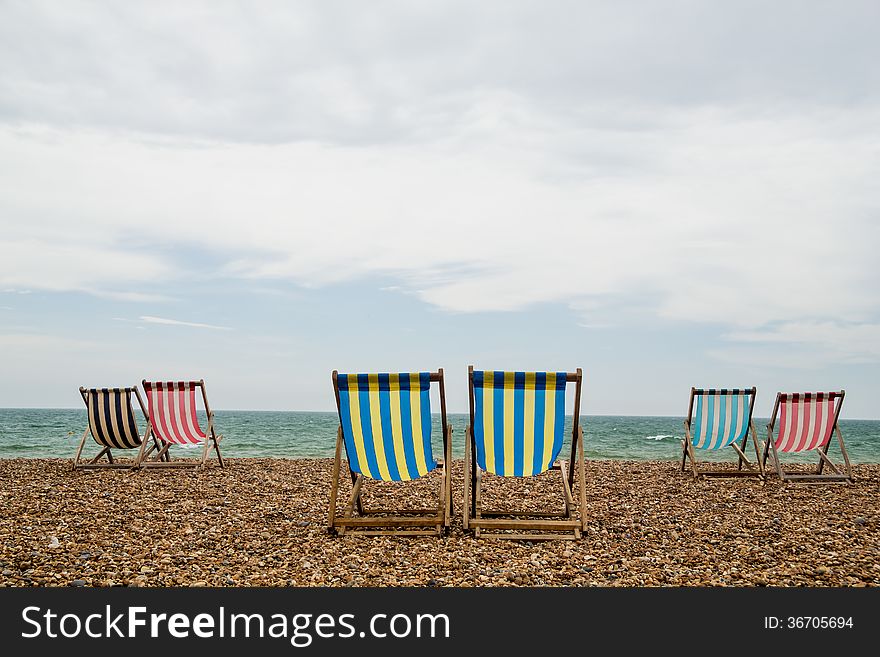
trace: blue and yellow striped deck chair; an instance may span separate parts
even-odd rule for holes
[[[582,375],[580,367],[574,373],[549,372],[475,371],[471,365],[469,375],[470,424],[466,430],[465,453],[466,478],[463,523],[465,529],[473,529],[476,536],[517,539],[578,539],[584,529],[586,500],[582,428],[579,421]],[[559,511],[485,510],[481,508],[481,491],[483,472],[504,477],[531,477],[549,470],[559,470],[562,482],[564,507]],[[571,458],[568,469],[564,460],[556,462],[563,445],[565,413],[566,385],[575,382]],[[580,505],[574,503],[571,485],[577,464]],[[580,519],[574,517],[577,505],[580,510]],[[524,530],[532,533],[515,533]]]
[[[689,458],[694,479],[703,476],[763,476],[763,468],[760,457],[756,432],[752,419],[756,388],[740,389],[698,389],[691,387],[687,419],[684,420],[685,438],[682,442],[682,454],[681,471],[684,472],[686,462]],[[699,468],[695,453],[695,449],[719,450],[731,447],[738,455],[737,469],[708,470]],[[752,438],[756,456],[757,470],[749,461],[744,452],[750,434]]]
[[[341,535],[347,531],[362,535],[441,535],[448,530],[452,511],[450,470],[452,428],[447,424],[444,379],[442,368],[435,372],[360,374],[341,374],[334,370],[332,376],[340,422],[333,468],[329,515],[329,531]],[[366,509],[363,502],[364,486],[367,480],[387,482],[404,482],[421,478],[436,469],[440,469],[438,503],[435,508],[411,508],[386,510]],[[431,444],[432,422],[430,393],[432,382],[437,382],[439,389],[444,458],[435,460]],[[352,484],[351,494],[342,514],[338,517],[336,506],[343,448],[346,456]]]
[[[149,417],[137,387],[121,388],[95,388],[87,389],[80,386],[79,391],[87,409],[88,425],[81,438],[73,463],[74,469],[84,468],[133,468],[139,466],[137,457],[129,462],[116,462],[111,450],[141,450],[144,439],[140,434],[132,403],[132,392],[138,401],[145,418]],[[82,462],[82,453],[89,433],[101,449],[98,454],[87,462]],[[150,446],[150,451],[157,448],[155,438]],[[99,462],[103,456],[107,457],[108,463]]]

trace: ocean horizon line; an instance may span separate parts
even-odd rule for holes
[[[213,408],[215,413],[293,413],[326,414],[337,415],[337,410],[286,409]],[[660,418],[683,419],[685,414],[643,414],[621,413],[581,413],[578,417],[615,418]],[[73,405],[74,406],[0,406],[0,411],[77,411],[81,410],[85,412],[85,407]],[[880,417],[873,418],[861,417],[842,417],[840,421],[849,422],[880,422]],[[447,415],[461,416],[470,414],[468,410],[462,411],[451,411],[447,409]],[[769,416],[755,415],[752,419],[769,420]],[[571,418],[574,414],[566,413],[565,418]],[[431,416],[439,416],[440,412],[432,412]]]
[[[215,425],[218,432],[224,435],[223,454],[230,457],[263,456],[318,458],[333,455],[339,420],[336,411],[221,410],[215,411]],[[578,421],[584,432],[586,454],[592,458],[651,460],[680,458],[680,441],[684,436],[683,416],[638,416],[581,414]],[[48,409],[28,408],[0,408],[0,457],[17,456],[42,457],[71,455],[87,424],[85,407]],[[880,463],[880,421],[841,418],[840,424],[852,462]],[[447,413],[448,425],[453,428],[453,454],[458,457],[463,452],[465,427],[469,422],[468,413]],[[442,438],[440,413],[433,413],[431,425],[435,449],[439,449]],[[758,441],[766,439],[765,417],[753,417]],[[565,416],[564,443],[570,442],[573,417]],[[727,455],[713,452],[705,456],[711,460],[724,459]],[[137,411],[139,428],[143,429],[145,419]],[[204,410],[198,414],[204,422]]]

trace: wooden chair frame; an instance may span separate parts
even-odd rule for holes
[[[773,459],[775,470],[781,481],[788,483],[793,482],[833,482],[850,483],[854,481],[851,464],[849,458],[838,423],[839,416],[846,391],[842,390],[838,393],[832,394],[839,399],[835,410],[834,421],[832,430],[836,436],[844,463],[844,471],[827,456],[831,443],[830,438],[825,445],[814,450],[820,456],[815,474],[807,474],[783,470],[773,435],[781,397],[784,393],[778,393],[774,405],[771,420],[767,425],[767,440],[763,447],[763,462],[765,471],[769,453],[772,448]],[[825,464],[832,470],[834,474],[823,474]]]
[[[474,367],[469,365],[468,371],[470,414],[470,423],[466,429],[465,444],[465,473],[463,515],[463,529],[474,531],[475,537],[516,540],[578,540],[586,527],[586,515],[585,466],[582,429],[579,424],[582,378],[581,367],[572,373],[566,373],[566,382],[576,382],[573,415],[571,458],[569,467],[561,458],[549,470],[559,472],[563,491],[563,509],[555,511],[484,510],[481,506],[481,495],[483,471],[476,462],[476,447],[473,429],[475,418]],[[576,468],[579,487],[579,502],[575,502],[571,487]],[[575,509],[579,509],[580,519],[575,517]],[[507,533],[524,531],[529,533]]]
[[[752,419],[756,391],[755,387],[743,391],[750,393],[752,400],[749,410],[747,430],[744,434],[740,445],[735,441],[729,445],[738,455],[737,471],[725,470],[711,470],[699,469],[692,440],[691,423],[695,393],[713,392],[717,395],[733,394],[731,389],[714,389],[698,390],[692,386],[691,391],[687,418],[684,422],[685,438],[682,442],[682,452],[681,471],[684,472],[686,461],[690,460],[693,477],[698,480],[701,476],[708,477],[726,477],[749,476],[764,478],[764,470],[759,451],[757,435]],[[752,437],[756,460],[757,471],[746,456],[745,451],[749,435]],[[747,466],[747,470],[743,470],[743,465]]]
[[[73,462],[73,469],[137,469],[139,462],[139,455],[143,453],[148,441],[148,433],[143,437],[139,446],[132,448],[113,448],[101,445],[101,449],[98,454],[86,462],[82,462],[82,453],[88,436],[90,432],[90,426],[87,425],[79,443]],[[138,450],[133,463],[119,463],[114,460],[112,449],[119,449]],[[149,432],[149,417],[138,389],[134,386],[129,388],[119,388],[124,392],[134,392],[146,420]],[[79,391],[87,407],[89,403],[89,389],[80,386]],[[155,449],[160,449],[154,436],[153,442],[146,453],[150,453]],[[103,456],[107,457],[108,463],[99,462]]]
[[[436,508],[372,509],[366,508],[364,504],[365,485],[369,478],[351,470],[343,434],[337,370],[332,371],[332,379],[340,422],[338,429],[331,483],[328,522],[329,533],[336,535],[372,536],[379,535],[404,536],[439,536],[448,533],[453,510],[451,493],[452,427],[447,424],[444,373],[441,367],[437,372],[430,372],[430,382],[439,384],[441,420],[444,459],[435,459],[441,474],[438,489],[438,502]],[[352,489],[341,516],[337,514],[337,508],[342,457],[345,449]]]
[[[202,469],[206,465],[210,447],[215,452],[221,469],[226,466],[218,445],[224,436],[216,433],[214,426],[214,414],[208,402],[204,380],[200,379],[199,381],[189,381],[190,385],[198,387],[201,391],[207,417],[206,439],[204,441],[200,460],[171,461],[170,447],[175,443],[160,441],[164,443],[154,458],[148,458],[149,452],[141,454],[138,460],[138,466],[142,468],[187,468]],[[152,436],[157,439],[148,415],[148,428],[147,436]],[[148,382],[144,379],[142,382],[146,390]]]

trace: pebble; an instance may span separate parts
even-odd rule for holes
[[[457,513],[448,536],[442,539],[381,536],[348,540],[325,533],[331,460],[324,459],[229,459],[227,469],[213,467],[192,474],[173,471],[71,471],[69,459],[0,459],[0,490],[6,494],[0,509],[0,586],[369,586],[880,586],[880,532],[857,529],[874,526],[880,512],[880,465],[855,465],[856,482],[849,486],[786,486],[771,477],[763,488],[751,480],[694,481],[669,462],[591,461],[587,489],[587,527],[581,540],[567,542],[478,540],[463,530]],[[486,478],[482,494],[486,508],[556,508],[560,502],[558,472],[526,480]],[[407,485],[368,482],[364,489],[366,506],[385,508],[407,504],[424,507],[436,494],[434,473]],[[458,511],[464,486],[460,460],[452,466],[454,501]],[[165,490],[160,509],[142,504],[159,489]],[[344,481],[340,491],[340,512],[351,486]],[[59,498],[55,506],[46,504],[47,490]]]

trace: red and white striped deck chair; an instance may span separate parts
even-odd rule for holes
[[[838,423],[845,391],[836,392],[790,393],[778,392],[768,428],[768,437],[764,449],[763,458],[765,465],[771,448],[777,473],[782,481],[831,481],[852,482],[851,466]],[[819,461],[815,473],[783,471],[779,458],[779,453],[802,453],[811,451],[819,455]],[[832,433],[836,435],[844,463],[843,470],[828,457]],[[832,473],[822,473],[826,464]]]
[[[220,466],[224,468],[224,462],[218,445],[223,436],[216,434],[214,424],[214,415],[209,406],[203,380],[195,381],[148,382],[144,379],[143,384],[147,397],[149,432],[159,440],[161,448],[153,459],[139,458],[140,467],[203,467],[208,459],[209,448],[213,448],[216,453]],[[169,449],[172,445],[187,448],[202,447],[201,459],[171,461]],[[199,388],[207,419],[207,427],[204,431],[199,424],[196,392]]]

